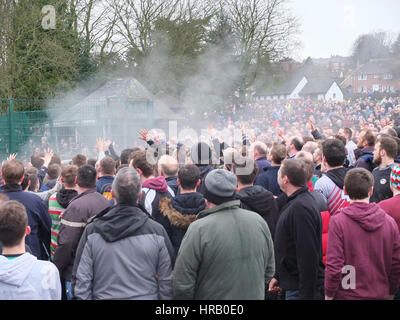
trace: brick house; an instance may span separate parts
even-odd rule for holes
[[[354,94],[379,92],[382,93],[394,93],[400,90],[400,79],[398,75],[394,70],[394,62],[390,59],[373,59],[358,68],[353,72],[342,82],[341,87]]]

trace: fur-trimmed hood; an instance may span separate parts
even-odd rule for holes
[[[205,201],[203,197],[200,193],[191,193],[189,194],[181,194],[172,199],[166,198],[161,199],[159,203],[159,209],[162,214],[169,219],[170,222],[173,226],[184,229],[188,228],[189,225],[196,220],[198,213],[204,210],[206,206]]]

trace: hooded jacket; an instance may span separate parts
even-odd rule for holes
[[[383,210],[395,220],[398,226],[399,232],[400,230],[400,194],[389,199],[382,201],[378,204]]]
[[[342,210],[342,214],[332,217],[329,226],[327,260],[325,276],[325,292],[327,296],[340,300],[351,299],[387,299],[390,295],[394,295],[400,284],[400,235],[395,221],[374,203],[370,204],[362,203],[353,203],[348,207]],[[351,266],[355,283],[354,288],[343,288],[342,282],[349,283],[342,280],[344,276],[351,277],[348,271],[343,271],[344,266]]]
[[[241,200],[241,208],[258,213],[267,223],[271,233],[272,239],[275,234],[275,228],[279,217],[279,213],[278,206],[274,197],[272,193],[260,186],[254,186],[250,187],[244,188],[236,192],[236,199]]]
[[[63,188],[58,192],[49,198],[49,214],[52,222],[51,229],[50,257],[53,261],[56,248],[57,248],[59,231],[60,229],[60,216],[65,210],[69,204],[78,194],[77,190],[72,190]]]
[[[110,204],[108,200],[95,191],[97,189],[91,189],[84,192],[73,199],[70,204],[64,212],[60,224],[60,228],[58,240],[58,245],[55,252],[54,261],[60,272],[61,277],[68,281],[71,281],[72,269],[76,253],[76,250],[82,233],[90,218],[109,208]]]
[[[176,254],[178,253],[182,240],[190,224],[197,219],[197,214],[206,208],[205,200],[202,194],[195,192],[197,193],[180,194],[173,199],[165,198],[161,199],[159,206],[160,212],[166,217],[167,217],[171,225],[171,231],[170,238]]]
[[[173,191],[167,184],[165,177],[159,175],[158,177],[146,180],[142,185],[142,197],[139,202],[153,219],[163,225],[169,235],[171,235],[171,225],[167,217],[166,217],[160,212],[159,207],[160,200],[164,198],[171,198],[175,195]]]
[[[73,270],[72,285],[73,296],[78,299],[116,299],[165,300],[172,299],[172,271],[174,263],[174,255],[172,246],[163,227],[148,216],[140,207],[120,204],[99,215],[86,227],[79,244]]]
[[[183,240],[176,263],[173,275],[174,298],[182,300],[263,300],[265,296],[265,286],[271,279],[275,270],[275,265],[273,244],[267,223],[257,214],[240,208],[240,201],[234,200],[203,211],[198,216],[197,220],[191,224]]]
[[[28,253],[26,253],[13,259],[9,259],[0,254],[0,300],[61,300],[61,287],[58,270],[52,263],[39,260],[34,256]]]
[[[368,147],[360,150],[360,152],[358,155],[357,160],[355,164],[355,168],[363,168],[369,170],[371,173],[376,166],[375,164],[374,166],[373,159],[374,147]]]
[[[41,260],[48,260],[49,257],[50,245],[51,220],[48,211],[47,207],[43,201],[38,196],[34,194],[22,191],[22,187],[19,185],[4,185],[0,187],[0,192],[5,193],[10,200],[15,200],[23,204],[26,209],[28,217],[28,224],[31,228],[31,233],[26,238],[25,242],[30,248],[34,256]]]

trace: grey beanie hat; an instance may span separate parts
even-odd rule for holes
[[[236,176],[232,173],[226,170],[220,169],[211,171],[206,177],[205,180],[205,193],[204,197],[211,202],[218,205],[223,203],[234,199],[234,197],[237,185],[237,180]]]

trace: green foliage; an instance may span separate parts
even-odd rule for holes
[[[68,8],[68,0],[51,1],[56,10],[56,28],[47,30],[43,29],[41,24],[43,17],[41,10],[48,1],[40,1],[21,0],[14,3],[11,9],[10,30],[7,36],[7,46],[5,54],[7,55],[7,63],[1,76],[7,79],[7,86],[1,88],[1,96],[16,97],[45,98],[54,96],[57,92],[74,88],[79,81],[86,79],[88,75],[95,71],[95,67],[91,60],[87,44],[80,40],[77,34],[73,31],[71,14]]]

